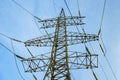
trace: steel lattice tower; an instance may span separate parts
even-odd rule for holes
[[[97,68],[98,66],[98,55],[96,54],[92,54],[87,51],[86,53],[82,53],[75,51],[69,51],[68,46],[76,44],[84,43],[84,44],[91,41],[95,41],[99,40],[99,38],[98,36],[94,34],[90,34],[73,32],[68,32],[67,30],[67,26],[74,26],[78,25],[82,25],[86,24],[82,22],[82,19],[86,17],[82,16],[65,16],[65,14],[64,9],[62,9],[58,17],[56,18],[49,19],[43,20],[38,21],[44,25],[40,28],[55,28],[55,33],[46,35],[30,40],[29,40],[24,43],[26,47],[27,46],[45,47],[52,47],[52,51],[48,54],[51,54],[51,56],[45,54],[41,54],[40,56],[28,58],[27,59],[23,58],[21,58],[22,63],[23,61],[24,68],[26,72],[35,72],[46,71],[45,75],[43,80],[71,80],[70,70],[75,69],[86,69],[91,68],[89,69]],[[88,50],[87,47],[86,49]]]

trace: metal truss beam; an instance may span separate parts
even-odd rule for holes
[[[93,41],[99,40],[99,37],[97,35],[93,34],[86,34],[74,32],[67,32],[67,36],[65,37],[67,37],[68,45],[72,45],[81,43],[85,43]],[[48,36],[48,35],[47,35],[40,37],[29,40],[28,39],[25,43],[24,41],[25,45],[26,46],[32,46],[43,47],[47,46],[45,47],[49,47],[53,46],[53,42],[52,42],[54,38],[54,34],[49,34],[49,37]],[[63,36],[58,39],[62,39],[66,36]],[[60,42],[57,43],[59,44],[64,43],[62,41]]]
[[[83,25],[86,24],[82,22],[82,19],[86,17],[84,16],[76,16],[70,17],[72,16],[68,16],[66,17],[65,18],[66,22],[66,26],[72,26],[79,25]],[[57,24],[58,17],[56,18],[49,19],[43,20],[38,21],[42,24],[41,28],[55,28]]]
[[[90,55],[86,53],[77,52],[71,51],[69,51],[69,53],[68,58],[69,56],[69,61],[68,61],[70,68],[69,66],[70,70],[79,69],[89,69],[98,68],[98,55],[96,54],[92,54]],[[47,71],[48,66],[50,63],[51,57],[50,57],[47,55],[43,54],[36,57],[32,57],[27,59],[20,60],[24,63],[23,64],[25,72],[38,72]],[[63,64],[64,65],[67,63]]]

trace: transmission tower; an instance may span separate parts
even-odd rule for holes
[[[86,46],[86,48],[87,52],[83,53],[76,51],[69,51],[68,45],[69,46],[82,43],[83,44],[87,43],[88,42],[95,41],[99,40],[99,36],[94,34],[90,34],[77,32],[68,32],[67,30],[67,26],[73,26],[82,25],[86,24],[82,22],[82,19],[86,17],[82,16],[65,16],[65,14],[64,9],[62,9],[58,17],[56,18],[49,19],[43,20],[38,21],[43,24],[41,28],[47,29],[45,28],[55,28],[55,33],[53,33],[36,38],[35,38],[31,40],[26,40],[28,41],[24,42],[25,46],[29,46],[44,47],[52,47],[52,48],[51,52],[47,55],[48,54],[42,54],[36,57],[34,56],[31,57],[26,59],[25,58],[21,58],[22,63],[23,61],[23,67],[24,65],[25,72],[39,72],[46,71],[45,75],[44,76],[43,80],[71,80],[71,77],[70,70],[77,69],[90,69],[97,68],[98,66],[98,55],[96,54],[91,54],[88,49]]]

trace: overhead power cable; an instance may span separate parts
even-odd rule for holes
[[[13,2],[25,11],[29,14],[35,18],[39,20],[42,20],[36,16],[29,11],[29,10],[25,8],[20,4],[14,0],[12,0]],[[34,18],[34,21],[40,33],[42,34],[42,32],[41,32],[37,23]]]
[[[77,0],[77,4],[78,10],[78,15],[81,16],[80,8],[79,1],[80,0]],[[84,26],[85,25],[81,26],[83,33],[86,34],[86,33],[84,29]],[[82,23],[82,20],[81,21]]]
[[[12,55],[16,55],[14,52],[4,45],[5,44],[0,43],[0,45],[10,52]]]
[[[42,20],[36,16],[27,9],[25,8],[20,4],[16,1],[14,0],[11,1],[14,3],[22,9],[35,18],[39,20]]]
[[[77,0],[78,12],[79,16],[81,16],[80,8],[79,1]]]
[[[40,33],[43,35],[43,34],[40,29],[38,24],[34,18],[34,21]],[[44,29],[45,33],[49,36],[48,37],[51,41],[52,42],[53,42],[51,38],[50,37],[50,36],[45,28]]]
[[[16,42],[25,43],[23,41],[13,38],[10,37],[2,33],[0,33],[0,35],[5,37]]]
[[[23,57],[18,55],[11,50],[6,46],[4,44],[0,43],[0,45],[10,52],[10,54],[14,55],[18,58],[22,59],[26,59]],[[9,39],[14,41],[14,39],[9,37],[8,36]],[[7,36],[6,35],[6,37],[7,37]],[[15,39],[15,41],[16,41],[16,40]]]
[[[109,80],[107,76],[105,71],[99,61],[99,64],[105,77],[107,79],[105,80]]]
[[[23,76],[22,77],[22,73],[21,73],[17,63],[16,55],[14,55],[14,58],[16,66],[18,73],[20,76],[22,80],[25,80]],[[12,40],[11,41],[11,45],[14,53],[15,53],[15,51]]]
[[[66,6],[71,16],[72,16],[72,14],[70,9],[68,5],[66,0],[64,0]]]
[[[3,44],[1,42],[0,45],[10,52],[13,56],[14,55],[15,56],[13,57],[18,56],[15,52],[11,50]],[[23,80],[25,80],[22,76],[18,67],[16,60],[16,58],[15,58],[15,62],[18,72],[22,79]],[[11,43],[11,45],[12,45],[12,44]]]
[[[66,0],[64,0],[64,2],[71,16],[72,17],[73,17],[72,13],[68,5]],[[80,31],[78,27],[76,25],[76,28],[80,34]],[[73,20],[75,24],[75,20],[73,18]]]
[[[98,35],[101,35],[101,41],[102,39],[103,46],[105,50],[104,52],[101,45],[102,52],[106,53],[106,49],[105,45],[103,41],[102,34],[101,34],[102,26],[104,18],[104,16],[106,5],[107,0],[104,0],[104,4],[102,13],[100,25],[100,28],[98,32]],[[116,80],[117,80],[117,78],[110,63],[106,56],[104,54],[104,58],[105,57],[109,67],[110,67],[110,68],[115,79]],[[100,43],[99,42],[99,44],[100,44]]]
[[[2,33],[0,33],[0,35],[1,35],[7,38],[11,39],[13,38],[9,37],[6,35]]]
[[[32,16],[35,17],[31,12],[18,3],[17,1],[13,0],[11,1],[13,2],[25,11]]]
[[[11,40],[11,44],[13,51],[8,48],[8,47],[1,43],[0,44],[0,45],[10,52],[10,54],[14,55],[15,63],[19,74],[22,79],[23,80],[25,80],[22,75],[19,69],[17,62],[16,57],[19,58],[25,59],[24,58],[16,54],[14,49],[12,41],[23,42],[18,40],[17,40],[13,38],[7,36],[1,33],[0,34],[1,35],[5,37],[10,39]]]
[[[107,60],[108,66],[109,66],[111,70],[115,80],[117,80],[116,74],[115,74],[113,69],[107,57],[105,55],[106,62]]]
[[[101,32],[102,30],[102,26],[104,18],[105,11],[106,5],[107,0],[104,0],[104,3],[102,13],[100,24],[100,28],[98,32],[98,36],[100,36],[104,49],[104,51],[99,41],[98,42],[102,51],[104,54],[105,57],[106,49],[105,44],[104,44]]]
[[[54,8],[56,15],[57,13],[57,11],[55,5],[56,5],[54,0],[52,0],[52,1]]]
[[[43,35],[42,31],[41,31],[39,26],[36,20],[38,18],[35,19],[34,17],[34,21],[40,33]]]
[[[19,68],[17,62],[16,56],[14,55],[15,62],[17,70],[18,70],[18,74],[19,74],[22,80],[25,80],[23,76],[22,77],[22,73],[21,73]]]
[[[34,20],[34,21],[40,33],[43,35],[42,31],[41,31],[39,26],[35,19]],[[52,42],[53,42],[51,38],[50,37],[50,36],[47,31],[48,30],[44,29],[45,33],[49,36],[48,37],[51,41]],[[35,17],[36,19],[40,20],[42,20],[37,17]]]
[[[39,20],[41,20],[41,19],[31,13],[28,9],[24,8],[24,7],[14,0],[12,0],[13,2],[25,11],[29,14],[35,18]],[[40,33],[43,35],[44,34],[40,31],[39,26],[35,20],[34,18],[34,21]],[[47,34],[49,39],[53,42],[50,37],[47,31],[46,30],[45,28],[44,30],[46,34]]]
[[[106,5],[106,0],[104,0],[104,4],[102,13],[100,25],[100,30],[102,27],[104,16]]]
[[[14,0],[12,0],[13,2],[25,11],[29,14],[35,18],[39,20],[41,20],[41,19],[34,15],[28,10],[21,5],[17,2]],[[38,28],[40,33],[42,34],[42,33],[39,28],[39,26],[35,20],[35,23],[37,27]],[[47,31],[44,29],[44,30],[48,36],[49,39],[50,37]],[[51,39],[51,41],[52,41],[52,40]]]

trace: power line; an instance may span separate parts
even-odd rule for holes
[[[41,19],[34,15],[28,10],[18,3],[14,0],[12,0],[13,2],[25,11],[35,18],[39,20],[41,20]],[[35,23],[37,27],[38,28],[40,33],[42,34],[37,23],[36,24],[36,20]],[[44,29],[44,30],[48,36],[49,38],[49,36],[48,32]],[[51,39],[51,41],[52,41],[52,40]]]
[[[66,6],[71,16],[72,16],[72,14],[70,9],[68,5],[66,0],[64,0]]]
[[[17,63],[16,55],[14,55],[14,58],[16,66],[18,73],[20,76],[22,80],[25,80],[21,73]],[[12,40],[11,41],[11,45],[14,53],[15,53],[15,51]]]
[[[25,8],[20,4],[14,0],[11,0],[22,9],[35,18],[39,20],[42,20],[36,16],[29,11],[29,10]],[[37,23],[35,19],[34,20],[34,21],[40,33],[42,34],[42,32],[41,32]]]
[[[13,2],[25,11],[29,14],[35,18],[39,20],[42,20],[36,16],[33,15],[30,11],[25,8],[20,4],[14,0],[12,0]],[[40,30],[39,26],[34,18],[34,21],[40,33],[43,34]],[[10,39],[13,39],[1,33],[0,34]],[[47,31],[44,29],[47,35],[49,35]]]
[[[57,13],[55,5],[56,5],[54,0],[52,0],[55,11],[55,13]]]
[[[101,33],[102,24],[103,24],[104,16],[106,5],[107,0],[104,0],[104,4],[102,14],[100,25],[100,28],[99,33]],[[106,62],[107,60],[108,65],[110,68],[115,79],[116,80],[117,80],[117,78],[110,63],[106,56],[105,55]],[[106,50],[105,45],[103,41],[102,34],[101,34],[101,38],[105,51],[106,54]]]
[[[12,54],[21,59],[26,59],[18,55],[11,50],[6,46],[4,44],[0,43],[0,45],[6,49]],[[21,41],[7,36],[1,33],[0,34],[1,35],[13,41],[24,43],[24,42]]]
[[[69,7],[66,0],[64,0],[64,2],[71,16],[72,18],[73,16]],[[78,27],[76,25],[76,28],[80,34],[80,31]],[[75,24],[75,20],[73,18],[73,20]]]
[[[100,25],[100,28],[98,32],[98,37],[100,35],[101,40],[104,48],[105,50],[105,54],[106,52],[107,51],[104,43],[103,40],[101,30],[102,32],[102,26],[104,18],[105,11],[107,0],[104,0],[104,3],[102,13]]]
[[[41,20],[41,19],[34,15],[27,9],[25,8],[20,4],[14,0],[12,0],[13,2],[25,11],[29,14],[35,18],[39,20]],[[35,19],[34,20],[34,21],[40,33],[43,34],[40,30],[39,25],[37,23]]]
[[[23,80],[25,80],[22,76],[18,67],[17,62],[15,56],[18,56],[15,52],[11,50],[3,44],[1,42],[0,45],[6,49],[13,55],[14,55],[15,63],[19,74],[22,79]]]
[[[72,13],[68,5],[66,0],[64,0],[64,2],[71,16],[72,17],[73,17]],[[86,35],[86,33],[83,27],[81,27],[84,34]],[[78,32],[79,34],[80,32],[80,31],[78,27],[76,25],[76,28]],[[87,48],[86,43],[84,43],[85,48]],[[79,16],[81,16],[80,11],[79,9]],[[73,20],[75,24],[75,20],[73,18]],[[79,8],[79,3],[78,6]],[[82,21],[82,20],[81,19],[81,21]]]
[[[0,35],[5,37],[16,42],[23,43],[25,43],[23,41],[10,37],[2,33],[0,33]]]
[[[11,39],[13,38],[9,37],[6,35],[2,33],[0,33],[0,35],[10,39]]]
[[[35,17],[32,13],[21,5],[16,1],[14,0],[10,0],[17,5],[29,14],[34,17]]]
[[[106,5],[106,1],[108,0],[104,0],[104,4],[102,14],[100,25],[100,29],[102,27],[104,16]]]
[[[41,31],[39,26],[35,19],[34,20],[34,21],[40,33],[43,35],[42,31]],[[53,42],[51,38],[50,37],[50,36],[47,31],[48,30],[44,29],[45,33],[47,34],[49,39]],[[36,16],[35,18],[37,19]]]
[[[108,66],[109,66],[111,70],[115,80],[117,80],[117,78],[115,74],[111,65],[107,57],[105,55],[106,62],[107,60]]]
[[[101,64],[100,63],[99,61],[100,68],[101,66],[102,72],[103,72],[106,79],[107,80],[109,80]],[[91,48],[92,48],[93,52],[96,53],[92,45],[90,44],[92,43],[89,43]]]
[[[71,11],[67,3],[67,1],[66,0],[64,0],[65,4],[72,18],[73,16],[71,12]],[[86,35],[86,33],[83,27],[81,27],[84,34]],[[80,31],[79,28],[76,26],[77,31],[78,30],[78,33],[80,33]],[[79,10],[79,16],[81,16],[81,14],[80,14],[80,10]],[[86,47],[86,43],[84,43],[85,47]],[[75,20],[73,19],[74,22],[75,24]],[[78,4],[78,7],[79,7],[79,4]],[[80,9],[80,8],[79,8]]]
[[[14,54],[14,58],[16,66],[18,73],[20,76],[22,80],[25,80],[23,76],[22,77],[22,73],[21,73],[19,68],[17,62],[16,56]]]
[[[80,8],[79,1],[77,0],[78,12],[79,16],[81,16]]]
[[[103,72],[106,79],[107,80],[109,80],[107,76],[105,71],[99,61],[100,68],[101,66],[102,72]]]
[[[31,13],[31,12],[18,3],[14,0],[12,0],[13,2],[25,11],[35,18],[40,20],[42,20]],[[39,28],[39,26],[35,20],[35,23],[40,33],[42,34],[42,33]],[[44,29],[47,34],[48,35],[49,35],[47,31]]]
[[[4,45],[5,44],[0,43],[0,45],[9,51],[12,55],[16,55],[14,52]]]
[[[36,26],[41,34],[43,35],[42,31],[41,31],[39,26],[35,19],[34,18],[34,23],[35,21]],[[48,30],[44,29],[45,33],[47,34],[49,39],[52,41],[50,38],[50,36],[47,31]],[[37,19],[42,20],[37,17],[34,17]]]
[[[19,69],[15,55],[16,56],[20,56],[16,54],[14,50],[13,43],[12,42],[13,38],[11,38],[1,33],[0,34],[3,35],[5,37],[10,39],[11,40],[11,44],[13,51],[8,48],[8,47],[1,43],[0,44],[0,45],[6,49],[13,55],[14,55],[15,63],[19,74],[22,79],[23,80],[25,80],[22,75]]]
[[[41,34],[43,34],[42,31],[41,31],[39,26],[38,23],[37,23],[35,18],[34,17],[34,21],[36,25],[36,26]]]
[[[78,10],[78,15],[81,16],[80,7],[79,0],[77,0],[77,4]],[[81,28],[84,34],[86,34],[85,30],[84,29],[84,25],[82,25]],[[82,23],[82,20],[81,21]]]

